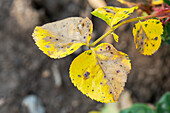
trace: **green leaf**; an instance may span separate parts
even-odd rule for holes
[[[150,107],[144,104],[134,104],[132,107],[121,111],[120,113],[155,113]]]
[[[170,113],[170,92],[169,92],[165,94],[164,94],[156,105],[156,107],[157,113]]]
[[[170,4],[170,0],[164,0],[164,2],[168,4],[169,6]]]
[[[107,7],[103,7],[95,9],[91,14],[92,14],[97,17],[101,18],[103,20],[111,27],[119,22],[124,19],[130,16],[130,14],[134,12],[134,10],[138,8],[137,6],[130,8],[121,8],[109,6],[105,6]]]

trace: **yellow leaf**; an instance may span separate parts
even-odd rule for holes
[[[103,20],[111,27],[119,22],[124,19],[130,16],[131,12],[132,14],[134,10],[138,8],[137,6],[130,8],[121,8],[109,6],[104,7],[98,8],[96,9],[92,12],[90,13],[97,17],[101,18]]]
[[[83,45],[89,45],[89,41],[90,41],[93,28],[92,21],[87,18],[84,19],[80,17],[72,17],[66,19],[50,23],[44,25],[40,27],[37,26],[34,31],[33,36],[34,41],[35,39],[36,44],[39,48],[41,50],[50,57],[53,58],[61,58],[73,53],[75,51],[80,47]]]
[[[163,4],[163,0],[152,0],[152,4],[157,5]]]
[[[116,0],[123,4],[126,4],[128,2],[124,0]]]
[[[125,83],[127,79],[127,74],[130,72],[131,66],[130,60],[127,54],[121,52],[116,50],[111,44],[105,43],[103,43],[92,49],[93,50],[88,50],[84,52],[74,59],[70,67],[70,76],[71,80],[76,87],[84,94],[97,101],[105,103],[112,103],[118,101],[119,96],[121,93],[124,87]]]
[[[163,28],[162,24],[159,20],[155,19],[150,19],[148,20],[143,22],[139,22],[136,24],[135,25],[133,29],[134,41],[136,45],[136,49],[142,54],[147,55],[151,55],[155,53],[159,48],[161,43],[161,35],[163,32]]]
[[[115,41],[118,42],[119,38],[119,36],[117,34],[113,33],[112,34],[113,36]]]
[[[110,26],[111,26],[111,23],[115,14],[119,11],[119,8],[117,8],[110,6],[107,6],[99,8],[96,9],[92,12],[90,13],[97,17],[101,18],[103,20]]]
[[[123,4],[130,6],[136,6],[138,4],[131,2],[130,2],[123,0],[116,0]]]
[[[120,21],[130,16],[130,14],[132,14],[136,8],[137,10],[138,8],[138,6],[134,6],[136,7],[128,8],[119,8],[119,12],[116,13],[111,23],[111,27],[112,26],[116,24]]]

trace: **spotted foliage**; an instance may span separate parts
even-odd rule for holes
[[[147,55],[151,55],[155,53],[159,48],[161,43],[161,34],[163,34],[163,28],[162,24],[159,20],[155,19],[149,19],[149,20],[142,22],[139,21],[137,24],[136,23],[133,29],[134,41],[136,45],[136,49],[142,54]]]
[[[118,42],[119,40],[119,36],[117,34],[113,33],[112,34],[113,36],[115,41]]]
[[[126,54],[116,50],[111,44],[105,43],[103,43],[92,49],[93,50],[88,50],[79,55],[78,57],[74,59],[70,67],[70,76],[71,80],[76,87],[84,94],[88,96],[92,99],[99,101],[99,102],[110,103],[117,101],[122,91],[124,86],[127,79],[127,76],[130,71],[131,67],[130,59],[129,58]]]
[[[93,24],[92,26],[92,21],[87,18],[84,19],[80,17],[72,17],[63,20],[51,23],[46,24],[40,27],[37,26],[34,31],[33,36],[34,41],[35,39],[36,44],[39,48],[41,50],[50,57],[53,58],[61,58],[73,53],[75,51],[80,47],[83,45],[89,45],[89,42],[91,38]]]
[[[152,4],[154,5],[158,5],[163,4],[163,0],[152,0]]]
[[[124,19],[130,16],[130,14],[134,12],[134,10],[138,8],[137,6],[130,8],[121,8],[109,6],[105,6],[105,7],[95,9],[92,13],[93,15],[100,18],[105,21],[108,25],[112,27],[119,22]]]

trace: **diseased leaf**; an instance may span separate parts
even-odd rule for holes
[[[133,29],[134,41],[136,45],[136,49],[142,54],[147,55],[151,55],[155,53],[159,48],[161,43],[161,35],[163,32],[163,28],[162,24],[159,20],[155,19],[149,19],[149,20],[142,22],[139,21],[137,24],[136,23]]]
[[[95,16],[100,18],[106,22],[109,26],[114,27],[112,26],[118,23],[118,22],[130,16],[131,12],[132,14],[134,10],[138,8],[136,5],[136,7],[128,8],[121,8],[109,6],[104,7],[99,8],[95,9],[93,12],[90,13],[93,14]]]
[[[136,8],[137,10],[138,8],[138,6],[134,6],[136,7],[126,8],[119,8],[119,10],[115,15],[112,21],[111,26],[115,25],[116,24],[120,21],[130,16],[130,14],[132,14]]]
[[[163,3],[163,0],[152,0],[152,4],[157,5],[159,5]]]
[[[119,8],[117,8],[110,6],[106,6],[104,7],[99,8],[95,9],[92,13],[91,11],[91,14],[97,17],[102,19],[103,20],[110,26],[111,26],[111,23],[115,15],[119,10]]]
[[[75,51],[80,47],[83,45],[89,45],[89,40],[90,42],[93,26],[91,20],[90,20],[87,18],[84,19],[80,17],[72,17],[70,18],[69,18],[55,22],[46,24],[40,27],[37,26],[34,31],[33,36],[34,41],[35,39],[36,44],[39,48],[41,50],[50,57],[53,58],[61,58],[73,53]]]
[[[103,43],[92,49],[93,50],[88,50],[84,52],[74,59],[70,67],[70,76],[71,80],[76,87],[84,94],[88,96],[92,99],[105,103],[110,103],[118,101],[119,96],[121,93],[124,87],[125,83],[127,79],[127,74],[130,72],[131,66],[130,60],[127,54],[121,52],[116,50],[111,44],[105,43]]]
[[[112,34],[113,36],[115,41],[118,42],[119,40],[119,36],[117,34],[113,33]]]

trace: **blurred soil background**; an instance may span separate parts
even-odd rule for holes
[[[35,26],[63,19],[69,17],[81,16],[82,17],[88,17],[93,21],[94,25],[93,40],[94,40],[103,34],[108,28],[105,22],[91,15],[90,13],[95,6],[91,5],[95,3],[90,3],[86,0],[0,0],[0,113],[87,113],[92,110],[99,110],[104,104],[92,100],[84,95],[74,87],[69,78],[69,66],[71,62],[84,48],[79,49],[76,53],[65,58],[55,60],[48,57],[39,50],[35,44],[31,36]],[[119,28],[116,32],[120,37],[119,43],[114,42],[112,37],[108,36],[104,41],[113,43],[116,48],[128,54],[132,63],[132,69],[130,74],[129,74],[125,89],[130,93],[133,102],[155,103],[166,91],[170,91],[170,50],[168,45],[163,45],[153,56],[144,56],[138,53],[133,42],[132,29],[134,23],[130,23]],[[34,99],[38,99],[41,111],[35,112],[31,112],[27,101],[26,100],[31,94]],[[106,0],[107,5],[126,7],[115,0]],[[132,1],[139,2],[139,0],[130,0]]]

